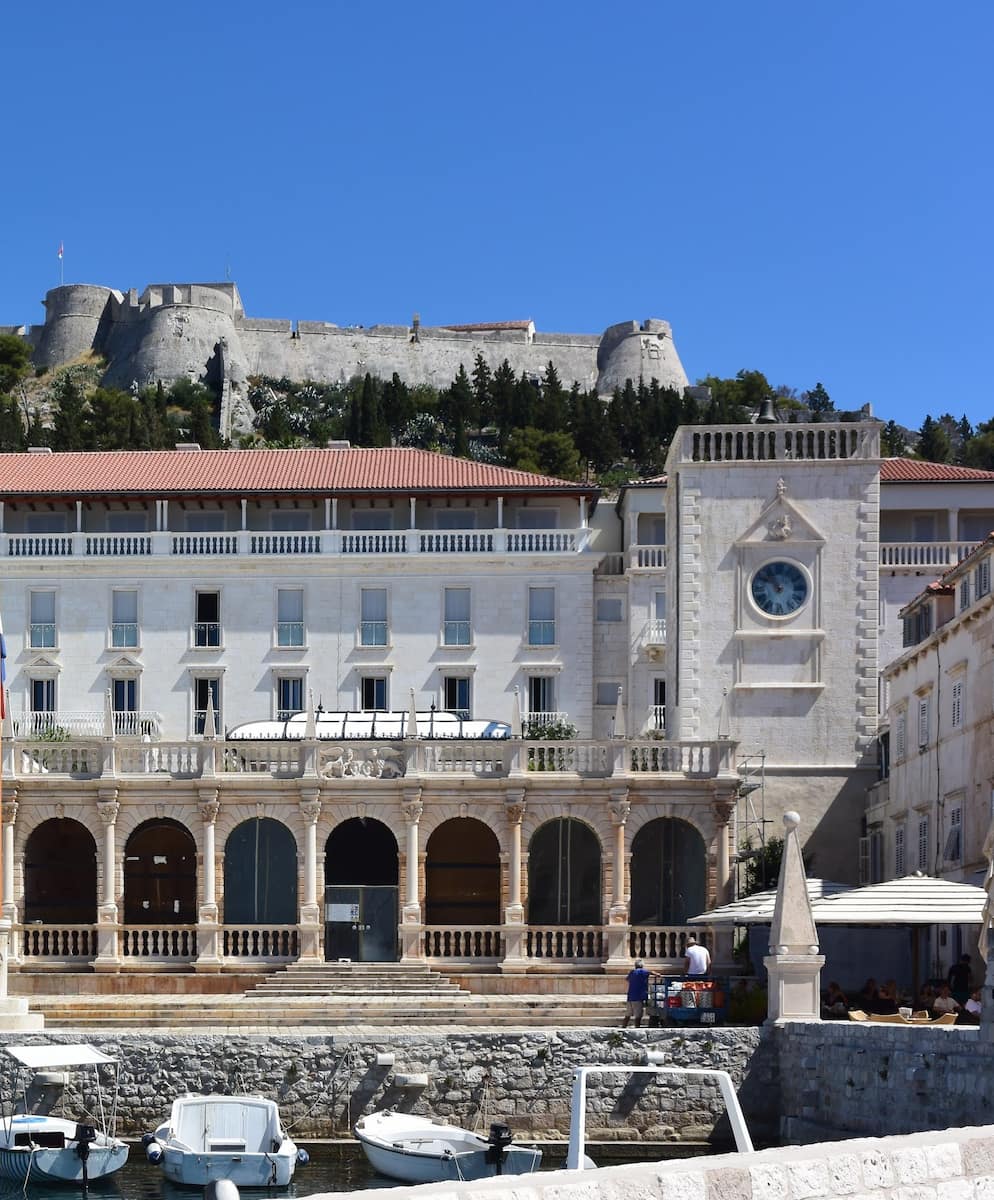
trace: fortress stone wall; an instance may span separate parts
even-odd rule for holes
[[[539,332],[530,321],[444,327],[400,326],[342,327],[324,322],[247,318],[235,283],[150,284],[140,296],[135,288],[126,293],[95,285],[69,284],[49,291],[45,298],[46,318],[42,326],[7,328],[31,341],[37,366],[56,368],[89,351],[99,352],[108,362],[103,384],[124,389],[183,378],[212,383],[222,395],[222,430],[243,427],[249,418],[246,378],[255,374],[336,384],[367,372],[388,379],[396,372],[406,383],[447,386],[462,365],[470,372],[479,353],[493,370],[506,359],[515,372],[540,376],[551,360],[567,388],[575,382],[607,396],[627,379],[657,379],[661,386],[683,389],[688,383],[667,322],[655,319],[618,323],[600,335]]]

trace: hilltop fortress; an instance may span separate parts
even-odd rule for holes
[[[336,384],[367,372],[388,379],[395,372],[410,385],[448,386],[461,364],[470,372],[479,353],[493,370],[506,359],[515,372],[540,376],[551,360],[567,388],[574,383],[608,396],[628,378],[651,380],[682,390],[688,382],[666,321],[653,319],[615,324],[600,335],[538,332],[530,320],[423,328],[416,315],[409,326],[385,325],[342,327],[324,322],[246,317],[237,286],[232,282],[149,285],[140,295],[135,288],[125,293],[100,285],[68,284],[47,292],[44,325],[5,328],[31,342],[36,366],[57,368],[92,350],[108,362],[102,384],[123,389],[186,378],[210,384],[221,396],[221,431],[243,428],[248,422],[247,378],[257,375]]]

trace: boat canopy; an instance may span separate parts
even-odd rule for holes
[[[434,710],[416,713],[416,731],[412,727],[411,714],[407,712],[374,711],[354,712],[327,712],[319,709],[314,715],[314,736],[320,740],[354,740],[401,739],[407,737],[472,740],[485,739],[505,739],[511,737],[511,726],[504,721],[464,720],[457,713]],[[227,740],[301,740],[307,735],[308,714],[298,713],[285,720],[267,720],[242,723],[226,731]]]
[[[5,1052],[30,1070],[42,1070],[61,1067],[115,1064],[117,1060],[86,1044],[50,1044],[46,1045],[17,1045],[4,1047]]]

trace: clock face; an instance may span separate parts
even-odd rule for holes
[[[751,594],[756,605],[765,613],[771,616],[789,616],[799,610],[807,599],[809,587],[807,578],[798,566],[790,562],[774,561],[765,564],[756,571],[751,580]]]

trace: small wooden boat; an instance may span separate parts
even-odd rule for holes
[[[506,1125],[492,1124],[487,1138],[464,1129],[424,1117],[390,1111],[382,1111],[363,1116],[353,1129],[371,1166],[380,1174],[410,1184],[455,1180],[476,1180],[502,1174],[524,1174],[538,1170],[543,1153],[539,1148],[511,1145],[512,1134]]]
[[[69,1115],[53,1116],[51,1110],[59,1103],[71,1072],[92,1067],[95,1080],[94,1108],[102,1115],[104,1108],[99,1067],[113,1068],[113,1092],[109,1105],[112,1115],[116,1108],[116,1060],[87,1045],[5,1046],[5,1052],[18,1064],[14,1111],[0,1119],[0,1178],[23,1185],[29,1183],[62,1184],[79,1182],[84,1188],[88,1182],[108,1176],[123,1167],[128,1158],[129,1146],[106,1129],[94,1125],[89,1114],[79,1120]]]
[[[175,1183],[188,1186],[205,1187],[212,1182],[227,1180],[239,1187],[282,1187],[290,1184],[297,1162],[307,1162],[307,1152],[299,1149],[282,1128],[278,1107],[274,1101],[257,1096],[189,1095],[178,1097],[173,1103],[169,1118],[143,1140],[148,1161],[162,1166],[164,1177]]]

